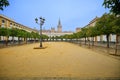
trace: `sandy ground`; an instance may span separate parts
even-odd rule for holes
[[[102,54],[99,54],[88,49],[82,48],[73,44],[62,42],[46,42],[48,43],[43,43],[44,46],[48,46],[47,47],[46,49],[32,49],[35,47],[40,45],[38,43],[34,44],[25,45],[21,46],[17,46],[13,47],[0,49],[0,77],[120,77],[120,60],[118,60]]]

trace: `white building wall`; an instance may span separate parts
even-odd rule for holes
[[[110,41],[112,42],[116,42],[116,36],[117,35],[111,34],[109,38]],[[103,40],[101,41],[107,41],[106,36],[107,35],[103,35]]]
[[[52,33],[48,32],[50,33],[41,33],[44,34],[50,37],[51,35],[51,37],[54,36],[60,36],[64,35],[68,34],[66,35],[72,34],[74,33]]]
[[[14,40],[18,40],[18,37],[14,37]]]
[[[4,36],[1,36],[1,40],[4,40]]]
[[[3,22],[1,26],[1,27],[5,27]]]
[[[84,41],[85,39],[86,38],[82,38],[80,39]]]
[[[103,40],[101,41],[107,41],[106,36],[107,35],[103,35]]]
[[[89,40],[92,41],[93,39],[93,37],[89,37]]]
[[[100,41],[100,36],[97,36],[97,41]]]
[[[97,36],[97,41],[107,41],[106,36],[107,35],[102,35],[102,40],[100,36]],[[109,40],[112,42],[116,42],[116,35],[112,34],[111,33]]]
[[[111,38],[111,42],[116,42],[116,35],[115,34],[111,34],[110,36]]]
[[[11,37],[10,35],[8,40],[12,40],[12,35]]]

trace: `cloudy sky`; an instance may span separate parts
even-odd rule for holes
[[[39,29],[39,25],[36,24],[34,19],[37,17],[38,19],[41,16],[45,18],[46,20],[44,26],[43,24],[43,29],[51,29],[49,28],[53,27],[57,28],[57,26],[59,18],[60,18],[62,24],[63,30],[64,31],[75,31],[75,28],[78,27],[83,27],[88,24],[91,20],[97,16],[99,17],[106,12],[108,12],[110,11],[102,6],[103,0],[9,0],[10,4],[11,5],[5,8],[4,7],[4,11],[0,11],[0,15],[1,14],[5,15],[19,23],[32,28],[36,27],[36,29]]]

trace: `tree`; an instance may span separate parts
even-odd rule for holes
[[[23,35],[25,43],[27,44],[28,38],[32,37],[32,34],[30,32],[24,31],[23,30],[24,37]]]
[[[92,38],[92,46],[94,46],[94,37],[98,35],[99,31],[97,31],[97,28],[92,26],[89,26],[87,32],[87,36]],[[89,46],[90,44],[90,39],[89,41]]]
[[[75,37],[75,35],[73,34],[69,35],[68,36],[68,40],[69,38],[72,43],[73,41],[73,40]]]
[[[11,33],[9,28],[6,28],[6,47],[8,44],[9,37]]]
[[[98,32],[99,30],[101,35],[106,35],[107,43],[107,48],[109,48],[109,37],[111,33],[113,33],[112,27],[113,27],[112,23],[115,18],[115,15],[111,14],[106,14],[106,13],[97,21],[96,25]]]
[[[63,41],[63,35],[60,36],[61,41]]]
[[[18,40],[19,45],[21,41],[20,38],[24,37],[24,30],[20,29],[17,29],[18,35],[17,34]]]
[[[77,33],[73,33],[73,38],[76,38],[77,42],[79,38],[79,34]]]
[[[18,34],[18,30],[17,32],[18,29],[16,28],[12,28],[11,30],[10,28],[10,33],[11,31],[10,36],[12,36],[12,39],[14,45],[14,36],[15,38]]]
[[[0,36],[6,36],[6,28],[4,28],[0,27]]]
[[[6,40],[5,41],[7,47],[8,44],[8,39],[11,33],[9,28],[1,28],[0,26],[0,36],[6,36]]]
[[[104,8],[110,8],[110,11],[116,14],[116,15],[120,15],[120,0],[104,0],[103,5],[104,6],[106,7]]]
[[[58,41],[59,37],[60,36],[55,36],[56,41]]]
[[[35,42],[37,37],[37,33],[36,33],[32,31],[31,34],[34,39],[34,43]]]
[[[64,38],[66,42],[68,39],[68,35],[67,34],[63,36],[63,40]]]
[[[80,46],[82,42],[81,38],[83,38],[83,31],[82,30],[77,33],[79,38],[80,38]]]
[[[0,0],[0,10],[4,10],[3,7],[6,7],[10,5],[8,0]]]
[[[81,35],[81,37],[85,38],[85,46],[86,44],[87,32],[88,28],[82,28]]]
[[[115,27],[113,27],[115,35],[116,34],[120,34],[120,16],[118,17],[116,17],[113,22],[112,25]]]
[[[29,41],[31,40],[29,39],[33,37],[32,33],[28,32],[26,32],[26,40]]]
[[[120,17],[116,17],[113,21],[112,23],[113,27],[112,29],[113,29],[114,34],[116,34],[116,43],[118,43],[118,36],[120,36]]]
[[[42,37],[43,40],[47,39],[47,42],[49,37],[48,36],[43,34]]]
[[[54,36],[51,37],[52,39],[53,42],[55,37]]]

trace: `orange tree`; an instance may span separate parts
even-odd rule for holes
[[[112,14],[106,14],[106,13],[100,18],[99,19],[96,24],[97,29],[100,33],[102,35],[106,35],[107,43],[107,48],[109,48],[109,38],[110,34],[114,33],[113,32],[112,27],[113,27],[112,23],[115,18],[116,17]]]
[[[10,29],[8,28],[4,28],[0,27],[0,36],[6,36],[5,42],[7,47],[8,44],[8,40],[11,33]]]
[[[114,34],[116,34],[116,43],[118,43],[118,36],[120,36],[120,16],[118,17],[115,18],[117,19],[114,19],[111,25],[113,26],[112,29]]]

